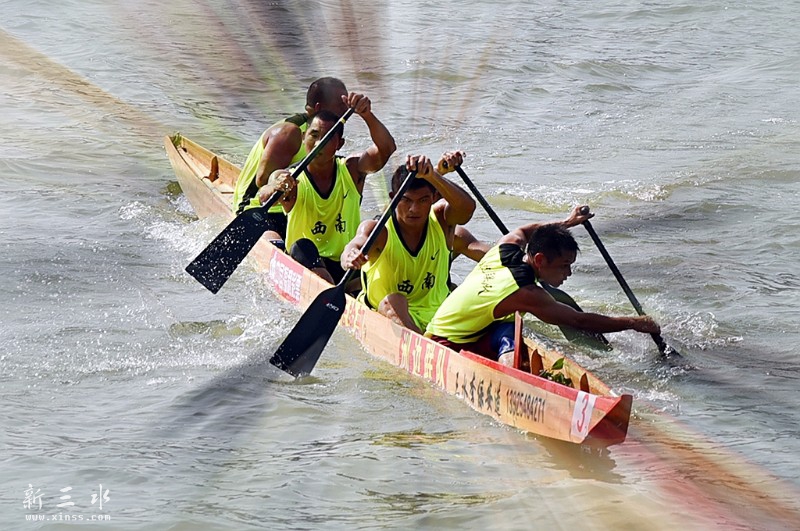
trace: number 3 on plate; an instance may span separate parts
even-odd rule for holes
[[[585,438],[588,433],[595,402],[596,396],[579,390],[573,411],[571,426],[571,435],[575,437]]]

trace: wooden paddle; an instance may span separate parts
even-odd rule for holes
[[[612,350],[609,342],[602,334],[590,332],[572,327],[559,325],[560,330],[568,341],[580,343],[589,346],[605,350]],[[505,236],[509,231],[483,196],[479,191],[471,180],[460,166],[456,166],[456,171],[496,225]],[[582,309],[572,297],[565,292],[546,283],[540,281],[540,285],[559,302],[566,304],[578,311],[583,311]]]
[[[265,221],[268,210],[284,193],[277,190],[261,207],[248,209],[240,214],[186,267],[186,271],[213,293],[217,293],[261,237],[270,228]],[[342,129],[346,121],[354,113],[354,108],[349,108],[336,124],[323,137],[291,173],[292,177],[296,179],[338,131]]]
[[[637,299],[610,256],[588,219],[582,223],[592,239],[633,306],[640,316],[646,315]],[[668,345],[660,334],[653,333],[651,336],[656,344],[661,354],[668,357],[673,356],[682,357],[680,353],[672,347]],[[588,207],[586,211],[581,213],[588,213]]]
[[[296,377],[308,374],[312,371],[344,312],[346,302],[345,287],[358,271],[350,268],[337,285],[323,291],[314,299],[291,332],[269,360],[271,364]],[[391,215],[416,176],[417,171],[412,171],[406,178],[368,237],[361,249],[365,255],[374,244]]]

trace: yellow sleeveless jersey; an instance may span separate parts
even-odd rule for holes
[[[442,304],[428,325],[425,334],[429,336],[433,335],[445,338],[455,343],[469,343],[478,340],[490,325],[497,321],[507,321],[513,318],[513,313],[496,319],[493,313],[497,304],[522,287],[537,283],[533,269],[522,261],[525,255],[521,248],[513,244],[506,243],[497,245],[490,249],[473,270]]]
[[[355,236],[360,219],[361,196],[347,168],[345,157],[337,157],[335,182],[327,197],[322,197],[304,171],[298,178],[296,188],[297,198],[293,208],[287,215],[286,248],[289,249],[293,243],[302,238],[309,238],[318,249],[320,256],[339,262],[344,246]]]
[[[255,182],[256,175],[264,150],[263,133],[252,148],[236,181],[233,198],[232,206],[234,213],[262,206],[257,196],[258,189]],[[307,128],[307,116],[303,114],[294,116],[278,122],[270,127],[287,122],[296,123],[300,128],[303,135]],[[302,141],[299,151],[292,157],[291,165],[300,161],[308,154]],[[277,204],[268,209],[271,212],[283,213],[281,205]]]
[[[397,230],[397,223],[394,213],[387,224],[387,239],[385,247],[375,262],[369,262],[362,267],[362,297],[372,309],[377,309],[380,302],[387,294],[400,293],[408,299],[410,315],[420,329],[424,330],[438,308],[449,294],[447,281],[449,272],[450,254],[445,235],[434,212],[430,211],[423,242],[417,253],[411,253]]]

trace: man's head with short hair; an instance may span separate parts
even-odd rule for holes
[[[409,173],[405,164],[402,164],[397,167],[392,176],[391,183],[391,190],[392,196],[397,193]],[[411,183],[408,190],[415,190],[427,187],[435,194],[436,190],[430,182],[424,179],[415,178]]]
[[[579,247],[570,231],[562,225],[553,223],[542,225],[533,230],[527,244],[526,253],[532,257],[541,252],[550,262],[567,253],[575,254],[579,251]]]
[[[575,262],[579,249],[577,243],[568,229],[560,224],[546,224],[538,227],[532,231],[526,249],[526,262],[532,266],[538,279],[554,287],[561,285],[572,273],[571,266]]]
[[[315,114],[311,121],[318,121],[322,122],[326,124],[334,124],[339,121],[340,117],[333,112],[329,110],[322,110]],[[344,129],[344,124],[342,124],[339,130],[338,136],[343,137]]]
[[[339,117],[347,110],[347,106],[342,100],[342,96],[348,94],[345,84],[340,79],[332,77],[323,77],[312,82],[308,89],[306,99],[306,111],[311,117],[322,110],[331,111]]]
[[[303,136],[303,144],[308,154],[314,149],[316,145],[332,128],[336,127],[338,131],[331,139],[329,143],[321,150],[317,156],[311,163],[313,165],[329,158],[323,154],[327,152],[331,158],[344,144],[343,132],[344,124],[339,124],[339,117],[333,112],[326,110],[321,110],[311,118],[308,127]]]

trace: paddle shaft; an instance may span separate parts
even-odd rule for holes
[[[456,171],[473,194],[496,225],[503,234],[508,234],[509,230],[507,228],[487,201],[475,186],[471,180],[460,166],[456,166]]]
[[[582,223],[598,249],[612,272],[633,306],[638,314],[642,316],[646,315],[641,305],[622,275],[595,231],[590,221],[587,220]],[[654,333],[650,334],[657,346],[660,352],[665,355],[670,354],[675,354],[680,355],[676,350],[668,345],[660,334]]]

